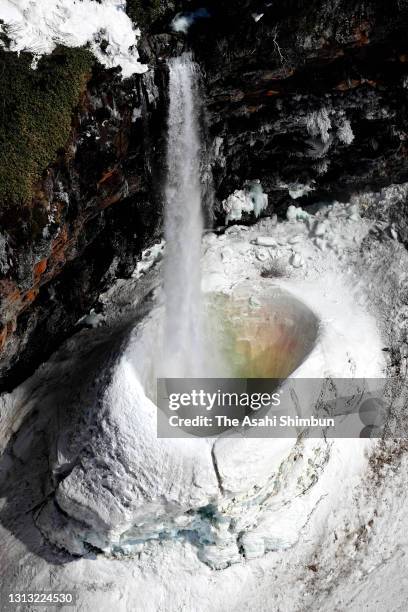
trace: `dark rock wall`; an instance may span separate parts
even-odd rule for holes
[[[1,234],[0,259],[3,263],[0,279],[0,389],[10,389],[32,371],[73,330],[77,319],[90,309],[100,291],[117,277],[129,275],[141,250],[158,238],[161,213],[160,188],[163,168],[156,160],[156,151],[164,132],[162,122],[165,115],[158,88],[152,75],[139,76],[123,81],[116,70],[107,71],[95,65],[79,104],[73,114],[71,135],[65,148],[61,150],[57,160],[45,170],[41,179],[35,183],[31,200],[15,208]],[[22,234],[22,215],[27,208],[37,213],[26,218]]]
[[[206,3],[211,17],[196,21],[187,35],[205,72],[209,136],[214,146],[213,172],[218,211],[222,200],[247,179],[260,178],[274,208],[283,212],[291,200],[286,185],[299,184],[312,186],[314,190],[303,203],[327,197],[344,197],[358,190],[371,189],[408,179],[407,118],[408,82],[407,2],[307,1],[294,0],[287,2],[233,2]],[[253,17],[262,13],[258,21]]]
[[[93,305],[99,292],[116,277],[129,275],[139,252],[160,235],[166,135],[166,58],[191,48],[202,69],[205,190],[213,199],[214,224],[224,223],[222,202],[233,190],[242,188],[245,180],[260,179],[270,201],[268,212],[284,213],[294,194],[309,189],[306,195],[295,201],[303,206],[319,198],[344,198],[353,192],[408,180],[407,104],[408,88],[408,1],[306,0],[233,1],[129,0],[127,12],[144,26],[139,52],[151,71],[122,82],[117,72],[94,66],[73,115],[70,139],[34,186],[30,203],[32,231],[29,239],[19,237],[20,215],[8,214],[8,225],[0,228],[0,388],[10,388],[35,368],[74,328],[75,321]],[[173,32],[169,24],[177,12],[196,14],[197,9],[206,9],[206,17],[196,18],[187,34]]]

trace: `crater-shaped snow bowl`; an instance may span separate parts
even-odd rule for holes
[[[301,301],[282,289],[268,287],[254,295],[248,286],[243,285],[231,295],[211,294],[207,300],[206,365],[204,369],[204,378],[194,383],[207,392],[214,394],[220,389],[225,393],[248,392],[258,393],[263,392],[271,393],[305,361],[315,345],[318,335],[319,321],[316,315]],[[211,414],[213,425],[205,427],[205,433],[198,427],[183,425],[182,430],[194,436],[215,435],[225,432],[230,427],[217,425],[214,416],[223,415],[241,418],[253,412],[250,408],[237,410],[237,405],[213,407]],[[192,387],[191,380],[187,379],[183,382],[178,379],[174,382],[167,380],[167,393],[191,392]],[[192,416],[191,407],[179,408],[178,415],[185,420]],[[209,413],[205,407],[195,407],[194,416],[208,417]],[[261,416],[271,410],[269,405],[257,411],[257,416]],[[229,382],[220,379],[234,379]]]
[[[231,295],[215,294],[208,303],[208,318],[210,329],[209,336],[214,339],[216,352],[220,357],[219,367],[231,377],[284,379],[291,375],[306,359],[315,345],[318,334],[319,320],[307,305],[279,287],[254,293],[245,284]]]

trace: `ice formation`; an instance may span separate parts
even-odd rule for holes
[[[328,143],[330,139],[330,132],[332,127],[331,122],[327,108],[323,108],[318,111],[315,111],[306,116],[306,127],[309,134],[314,137],[320,137],[323,143]]]
[[[262,190],[262,186],[259,180],[250,181],[243,190],[237,190],[226,199],[223,202],[223,207],[226,213],[226,223],[241,219],[243,213],[252,213],[256,218],[260,216],[261,212],[267,208],[268,202],[268,197]]]
[[[104,328],[81,331],[13,395],[0,398],[2,442],[12,439],[10,454],[5,453],[0,478],[9,472],[11,485],[2,506],[1,549],[8,552],[3,579],[15,589],[45,589],[50,583],[61,591],[78,584],[83,609],[138,609],[141,592],[147,594],[145,610],[153,612],[166,602],[166,609],[229,610],[263,610],[273,584],[276,607],[299,610],[318,605],[321,609],[361,605],[374,600],[384,603],[383,584],[387,585],[402,603],[399,587],[401,555],[395,553],[407,528],[404,498],[399,492],[406,488],[406,459],[399,471],[390,478],[396,455],[363,440],[293,441],[287,447],[267,441],[220,438],[214,445],[202,440],[156,440],[155,406],[146,398],[142,383],[151,376],[145,354],[154,354],[161,308],[158,295],[149,316],[143,316],[133,333],[109,348],[123,322],[119,317],[139,311],[141,287],[153,281],[161,248],[146,251],[137,279],[122,281],[103,298],[106,321]],[[320,321],[318,340],[302,366],[304,372],[318,371],[333,375],[379,376],[383,372],[385,339],[376,322],[404,336],[407,319],[404,288],[408,255],[402,244],[390,236],[387,227],[359,213],[373,202],[382,210],[406,199],[407,188],[402,187],[354,199],[347,205],[333,203],[312,214],[292,205],[284,222],[264,218],[252,227],[232,226],[222,235],[208,234],[204,239],[203,289],[232,297],[244,283],[252,289],[247,308],[256,310],[260,295],[269,295],[278,289],[292,294],[314,312]],[[61,548],[84,555],[72,563],[49,562],[51,548],[40,538],[31,518],[32,511],[44,535]],[[57,491],[56,503],[41,489],[43,470],[50,466]],[[47,439],[53,440],[50,458],[45,467],[42,446]],[[25,422],[14,439],[24,417],[41,406],[38,419]],[[292,265],[296,254],[305,262],[299,267]],[[86,543],[105,548],[95,561],[96,549]],[[384,241],[375,240],[375,231],[384,232]],[[319,249],[317,240],[326,240],[325,251]],[[5,529],[6,520],[13,520],[13,529]],[[216,477],[214,459],[221,479]]]
[[[354,139],[354,136],[351,125],[349,120],[345,119],[338,128],[337,130],[337,134],[339,138],[343,143],[348,145],[352,143]]]
[[[2,0],[0,7],[0,31],[6,34],[11,41],[9,46],[0,43],[4,47],[16,52],[24,51],[33,53],[35,57],[50,53],[60,44],[72,47],[79,47],[88,45],[98,60],[109,69],[120,65],[124,77],[128,77],[135,73],[144,73],[148,67],[140,63],[136,45],[140,33],[133,25],[125,10],[126,4],[124,0],[83,0],[79,2],[75,0],[43,0],[36,2],[29,0]]]
[[[278,186],[283,189],[288,189],[288,192],[291,198],[296,200],[306,195],[311,192],[315,189],[313,180],[311,184],[307,184],[294,182],[289,184],[282,183]]]
[[[49,540],[77,554],[85,554],[90,544],[108,554],[131,555],[143,552],[145,546],[154,541],[194,542],[199,558],[213,567],[220,568],[239,561],[242,555],[251,560],[270,550],[284,549],[295,544],[311,510],[316,504],[329,482],[338,488],[342,469],[333,459],[345,441],[300,440],[296,437],[278,440],[222,436],[218,439],[156,439],[156,407],[152,401],[154,373],[145,355],[157,355],[160,343],[159,333],[162,310],[158,304],[134,331],[123,354],[117,357],[109,375],[109,381],[96,406],[88,416],[87,450],[84,455],[73,434],[82,415],[78,405],[56,444],[53,471],[60,474],[68,464],[74,466],[58,485],[55,500],[47,503],[38,515],[37,524]],[[208,235],[205,240],[203,289],[208,296],[221,293],[257,309],[263,300],[283,292],[287,296],[286,317],[291,316],[290,300],[295,299],[319,321],[316,340],[292,375],[296,378],[382,377],[384,365],[381,338],[374,319],[367,311],[362,283],[347,273],[348,266],[370,228],[353,205],[335,205],[311,215],[293,206],[288,212],[288,221],[277,225],[267,218],[251,229],[235,226],[223,236]],[[348,447],[348,478],[356,477],[364,465],[363,442],[355,441]],[[279,260],[284,273],[275,278],[262,278],[260,273],[269,267],[273,270]],[[328,244],[326,252],[322,252],[316,242],[324,239]]]

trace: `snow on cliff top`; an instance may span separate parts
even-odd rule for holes
[[[88,44],[99,61],[108,68],[121,66],[123,77],[128,77],[135,73],[144,73],[148,67],[140,63],[136,45],[140,31],[134,27],[125,10],[126,2],[122,0],[64,0],[43,0],[39,2],[31,0],[0,0],[0,21],[4,22],[0,27],[0,33],[4,32],[11,41],[9,49],[17,52],[24,51],[31,52],[38,56],[51,53],[58,44],[74,47],[79,47]],[[101,46],[103,40],[109,44],[103,52]]]

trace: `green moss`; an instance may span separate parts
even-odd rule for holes
[[[161,0],[127,0],[127,13],[135,24],[142,29],[149,26],[160,17],[162,13]]]
[[[39,62],[37,70],[31,70],[32,54],[23,53],[19,56],[15,53],[0,51],[0,210],[2,218],[9,216],[16,206],[23,205],[31,199],[33,186],[47,166],[55,160],[59,150],[66,145],[71,127],[73,109],[77,104],[94,60],[90,52],[84,49],[70,49],[61,47],[55,50],[53,54],[43,57]]]

